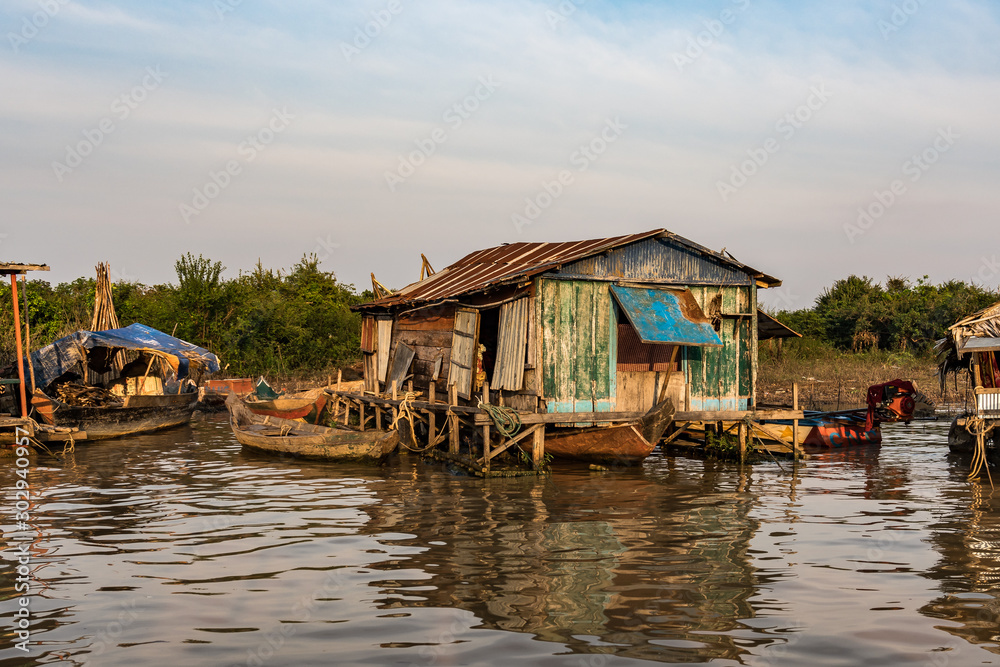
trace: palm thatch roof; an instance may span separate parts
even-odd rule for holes
[[[968,352],[979,350],[983,351],[1000,349],[1000,302],[997,302],[958,321],[949,328],[946,337],[937,342],[935,349],[939,356],[939,371],[943,387],[944,377],[947,372],[968,368],[968,360],[964,358]]]

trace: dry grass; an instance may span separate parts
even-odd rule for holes
[[[936,363],[933,357],[880,351],[858,352],[842,352],[814,341],[800,340],[786,346],[783,354],[779,356],[776,350],[765,343],[761,343],[758,383],[758,399],[761,404],[792,405],[792,383],[799,383],[800,404],[806,409],[845,409],[865,406],[867,387],[895,379],[910,380],[938,406],[961,404],[965,400],[963,382],[959,382],[957,390],[953,378],[949,377],[946,389],[942,394]]]

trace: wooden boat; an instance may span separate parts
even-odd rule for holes
[[[197,405],[198,397],[195,392],[172,395],[127,395],[120,406],[92,407],[70,406],[37,390],[30,401],[44,423],[62,429],[76,429],[86,433],[87,440],[101,440],[166,429],[188,423]]]
[[[303,420],[310,423],[315,423],[318,416],[325,406],[327,401],[327,396],[323,389],[314,389],[290,396],[284,396],[269,400],[246,399],[244,403],[249,410],[257,415],[268,416],[291,420]]]
[[[545,434],[545,452],[556,457],[606,465],[638,465],[651,453],[673,419],[675,410],[672,402],[668,399],[656,405],[636,423],[602,427],[591,427],[570,429],[558,428]]]
[[[382,462],[396,449],[399,441],[399,432],[378,430],[358,431],[345,428],[330,428],[251,412],[234,393],[227,397],[226,406],[229,410],[231,426],[238,442],[247,448],[270,453],[350,463],[375,464]]]

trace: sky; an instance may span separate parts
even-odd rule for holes
[[[175,281],[174,262],[187,252],[223,262],[230,278],[257,265],[287,269],[311,252],[343,282],[368,288],[372,271],[389,288],[417,280],[423,252],[437,270],[474,250],[510,242],[590,239],[664,228],[783,280],[782,287],[761,291],[761,302],[773,309],[809,308],[824,288],[849,274],[972,281],[995,290],[1000,283],[997,213],[1000,208],[1000,3],[963,0],[792,2],[745,0],[650,2],[635,0],[273,2],[268,0],[216,0],[120,3],[61,0],[2,0],[0,4],[0,261],[50,264],[51,283],[93,275],[97,262],[110,261],[113,278],[153,284]]]

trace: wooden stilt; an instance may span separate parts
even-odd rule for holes
[[[380,406],[375,406],[375,426],[377,430],[382,430],[382,410]]]
[[[792,428],[793,452],[793,457],[794,461],[797,461],[799,457],[799,420],[794,418]],[[793,383],[792,394],[793,404],[792,409],[796,412],[799,408],[799,387],[798,383]]]
[[[544,463],[544,452],[545,430],[544,425],[533,433],[532,451],[532,460],[533,466],[537,469]]]
[[[342,369],[338,369],[337,378],[337,390],[340,391],[342,386]]]
[[[459,418],[457,414],[449,411],[449,452],[457,455],[460,449],[459,428]],[[449,385],[449,406],[456,406],[458,402],[457,391],[457,385],[453,383]]]
[[[391,396],[392,400],[398,400],[398,390],[397,381],[393,380],[391,387]]]
[[[491,429],[489,424],[482,425],[483,433],[483,455],[485,459],[485,464],[488,471],[490,463],[490,433]],[[483,403],[489,405],[490,395],[489,386],[488,382],[483,382]]]
[[[436,434],[436,412],[432,409],[428,411],[428,446],[433,446]],[[436,401],[436,385],[434,381],[430,381],[428,389],[428,402],[433,406]]]
[[[365,425],[365,419],[366,421],[365,415],[366,411],[364,402],[359,402],[359,408],[360,430],[365,431],[366,430]]]
[[[741,421],[738,425],[738,437],[741,463],[745,462],[747,447],[747,428],[745,422]]]

